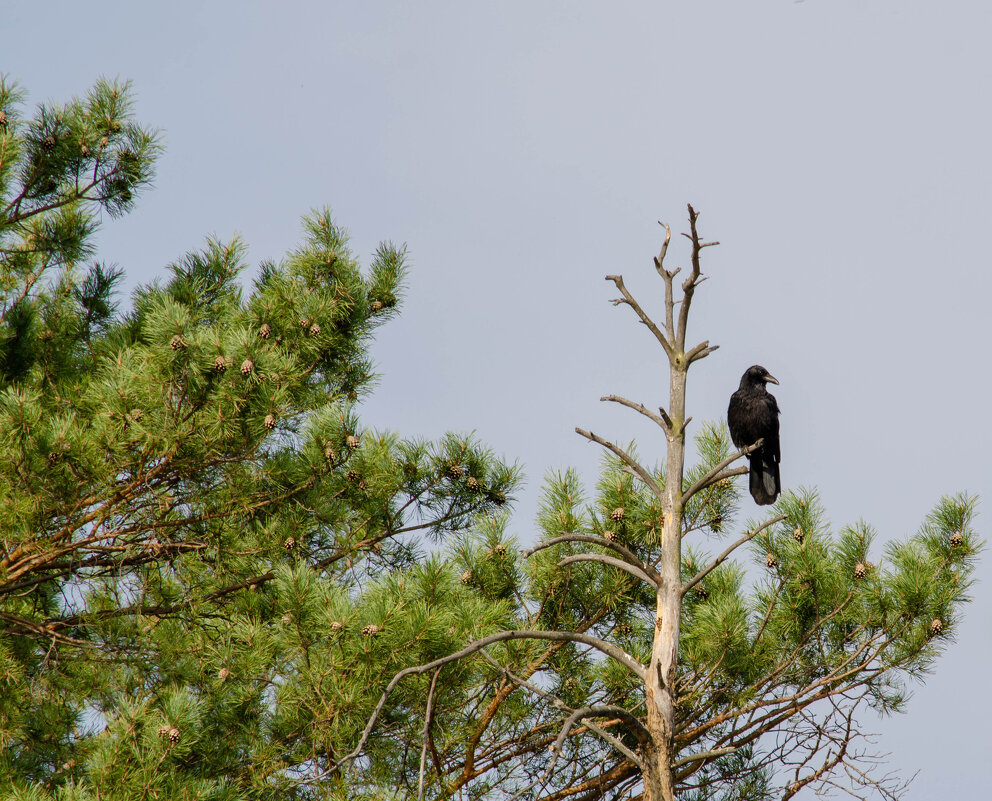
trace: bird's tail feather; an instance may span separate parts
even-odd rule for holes
[[[769,505],[774,503],[781,491],[781,487],[778,464],[772,459],[764,458],[764,454],[754,454],[751,459],[749,477],[749,486],[751,495],[758,505]]]

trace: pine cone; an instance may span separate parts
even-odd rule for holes
[[[360,443],[358,437],[353,434],[349,434],[346,438],[346,443],[347,447],[351,450],[358,448]]]
[[[447,472],[448,476],[453,479],[458,480],[464,477],[465,471],[461,465],[452,462],[447,465]]]
[[[288,625],[288,624],[292,623],[292,616],[288,613],[281,616],[281,622]]]
[[[477,478],[473,476],[469,476],[466,480],[466,486],[470,491],[474,492],[478,492],[480,489],[480,484]]]
[[[625,514],[625,510],[623,506],[615,508],[609,517],[615,522],[619,522],[623,521]]]
[[[321,332],[321,328],[319,324],[315,323],[309,327],[309,332],[310,336],[318,336]]]
[[[494,549],[496,555],[502,558],[506,556],[508,552],[506,545],[500,542]]]
[[[83,157],[88,157],[90,154],[90,150],[88,146],[85,142],[80,142],[80,152]]]
[[[181,334],[175,334],[170,341],[170,347],[175,351],[186,349],[188,344]]]
[[[294,537],[291,536],[286,539],[284,543],[284,547],[286,551],[291,552],[296,548],[296,541]]]
[[[175,727],[171,727],[168,732],[168,738],[171,744],[175,745],[179,742],[181,738],[181,734],[179,729]]]
[[[250,358],[246,358],[242,363],[240,370],[243,376],[247,376],[251,374],[255,369],[255,365],[254,361]]]
[[[602,535],[605,539],[611,542],[617,542],[618,536],[615,531],[609,530],[605,530]]]
[[[163,738],[167,738],[172,728],[170,725],[164,725],[157,730],[157,735]]]
[[[855,567],[854,571],[854,575],[856,579],[863,579],[867,574],[868,570],[866,565],[862,562],[858,562]]]
[[[217,677],[222,681],[226,680],[230,676],[231,672],[227,667],[222,667],[218,672]]]
[[[360,480],[360,476],[357,471],[353,470],[349,470],[346,474],[346,480],[352,483],[356,483]]]
[[[215,359],[213,364],[215,371],[222,372],[226,371],[227,366],[227,362],[226,358],[222,355],[218,355]]]
[[[382,309],[384,304],[379,300],[374,300],[371,304],[370,308],[373,312],[377,312]]]
[[[300,327],[304,329],[308,329],[311,324],[311,320],[308,318],[300,318],[299,323]]]
[[[934,618],[930,625],[929,630],[931,636],[938,636],[942,634],[944,626],[942,621],[938,618]]]
[[[460,582],[465,585],[471,584],[472,576],[472,570],[467,570],[463,572],[460,578]]]
[[[765,559],[766,566],[770,569],[776,568],[778,561],[776,557],[773,553],[769,551],[766,556],[766,561]]]
[[[105,148],[109,145],[109,139],[107,136],[103,136],[99,141],[99,146],[101,150]]]
[[[802,544],[805,538],[805,534],[801,528],[802,527],[797,526],[793,533],[793,537],[797,543]]]
[[[330,622],[329,626],[330,630],[335,632],[343,630],[344,624],[340,621],[335,621]]]
[[[700,600],[707,600],[709,593],[705,586],[702,582],[700,582],[694,586],[694,592]]]
[[[264,323],[260,328],[258,332],[259,336],[264,339],[269,339],[271,335],[272,331],[271,327],[268,323]]]
[[[49,152],[55,149],[56,143],[56,139],[54,135],[49,135],[42,140],[42,149]]]
[[[950,537],[949,542],[952,547],[957,547],[963,545],[964,541],[963,534],[959,531],[954,531]]]
[[[374,624],[370,624],[363,627],[361,632],[363,636],[371,638],[378,636],[381,630],[379,626]]]
[[[337,459],[337,453],[329,443],[326,443],[324,450],[324,456],[327,461],[333,461]]]
[[[720,533],[722,529],[722,516],[718,515],[709,521],[709,526],[714,533]]]
[[[632,627],[630,623],[625,621],[617,623],[614,630],[617,635],[624,636],[632,634]]]
[[[495,491],[497,492],[490,493],[488,497],[494,504],[500,506],[506,503],[506,495],[501,491]]]
[[[276,418],[274,414],[270,413],[265,416],[264,423],[265,427],[270,430],[274,429],[276,422]]]

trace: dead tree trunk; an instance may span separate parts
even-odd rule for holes
[[[668,410],[660,409],[660,418],[648,413],[663,428],[667,441],[664,486],[655,481],[649,483],[663,510],[663,534],[653,647],[645,681],[647,709],[646,721],[652,742],[643,746],[645,798],[649,801],[674,801],[675,782],[673,775],[677,666],[682,591],[681,574],[681,538],[683,527],[683,484],[685,460],[685,430],[689,420],[684,413],[687,374],[690,365],[717,349],[705,341],[686,351],[686,334],[688,315],[695,287],[703,280],[700,270],[700,251],[717,242],[703,243],[698,236],[696,223],[698,215],[690,205],[689,209],[692,270],[681,285],[682,297],[677,299],[674,282],[679,269],[667,270],[664,261],[671,236],[670,229],[666,226],[666,239],[654,264],[665,285],[665,327],[654,322],[627,290],[621,276],[609,276],[623,295],[614,303],[629,305],[659,341],[669,361],[670,387]]]

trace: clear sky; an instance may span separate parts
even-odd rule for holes
[[[987,229],[992,216],[989,90],[992,4],[975,0],[700,0],[680,3],[567,0],[480,2],[79,2],[4,0],[0,7],[0,70],[19,80],[34,102],[69,100],[102,75],[134,79],[139,120],[163,130],[166,147],[155,184],[132,214],[103,228],[100,258],[125,268],[131,285],[161,276],[163,266],[200,245],[207,234],[244,236],[254,262],[279,257],[300,240],[299,217],[314,206],[330,205],[364,260],[382,238],[408,243],[413,268],[403,315],[382,331],[374,350],[383,378],[364,420],[413,436],[472,429],[495,450],[524,465],[530,481],[517,506],[514,531],[528,541],[543,474],[573,464],[593,483],[601,454],[572,431],[577,424],[623,442],[637,436],[642,455],[662,454],[662,442],[633,413],[597,402],[612,391],[654,406],[667,400],[664,356],[627,309],[613,309],[604,275],[619,272],[646,306],[660,311],[661,287],[650,262],[661,242],[657,219],[684,230],[686,201],[701,211],[701,232],[724,244],[705,252],[707,280],[696,294],[690,334],[722,346],[690,373],[689,411],[696,421],[720,418],[744,368],[760,362],[781,381],[783,483],[817,487],[835,526],[865,518],[886,538],[911,534],[941,494],[967,490],[992,499],[988,414],[991,275]],[[992,784],[987,678],[992,657],[992,592],[987,561],[955,642],[908,706],[908,714],[864,726],[882,733],[878,747],[905,774],[921,771],[907,798],[985,799]],[[669,263],[682,261],[686,251],[674,243]]]

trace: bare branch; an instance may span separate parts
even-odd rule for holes
[[[695,287],[701,282],[700,253],[703,247],[719,243],[702,243],[699,237],[696,223],[699,215],[689,203],[688,207],[691,235],[688,236],[692,243],[691,259],[692,265],[692,274],[682,283],[683,297],[679,311],[678,326],[676,331],[675,350],[679,352],[684,352],[688,315]]]
[[[549,701],[556,708],[562,711],[569,712],[575,711],[557,697],[516,675],[505,666],[500,663],[486,651],[482,651],[481,655],[495,667],[506,675],[511,681]],[[643,769],[643,764],[639,757],[619,740],[588,719],[585,724],[595,733],[610,744]],[[637,717],[628,711],[624,709],[624,714],[616,713],[630,728],[639,741],[646,742],[650,740],[650,734]]]
[[[737,473],[732,473],[722,477],[719,472],[742,457],[748,455],[763,445],[763,438],[735,452],[720,462],[699,479],[684,492],[682,498],[684,503],[696,493],[717,482]],[[748,472],[747,468],[742,472]]]
[[[442,669],[440,666],[435,672],[430,685],[427,700],[424,729],[423,734],[423,743],[420,762],[418,785],[418,801],[423,801],[425,786],[426,760],[428,747],[430,727],[432,726],[434,703],[434,696],[436,685]]]
[[[613,566],[645,582],[657,592],[659,588],[659,582],[651,577],[648,573],[628,563],[624,560],[602,554],[582,553],[564,557],[558,564],[560,568],[572,563],[584,561],[592,561]]]
[[[663,222],[659,221],[659,225],[665,228],[666,234],[665,239],[660,251],[659,256],[654,259],[655,266],[658,272],[663,278],[669,273],[664,267],[664,261],[671,238],[671,229],[669,225]]]
[[[563,542],[581,542],[593,544],[612,550],[620,555],[631,565],[645,572],[656,581],[660,581],[660,577],[653,567],[643,561],[635,554],[621,544],[597,536],[577,534],[567,534],[541,542],[529,549],[522,551],[522,555],[526,558],[541,550]]]
[[[532,639],[565,642],[574,642],[592,647],[621,663],[643,680],[647,669],[632,656],[613,644],[585,634],[564,631],[525,630],[521,629],[498,632],[471,643],[459,651],[424,664],[406,668],[394,675],[384,690],[354,750],[341,758],[334,767],[341,767],[359,756],[367,743],[373,729],[391,693],[400,682],[408,676],[426,673],[471,655],[492,644],[505,641],[523,639]]]
[[[563,745],[571,730],[579,721],[589,717],[598,717],[622,714],[629,717],[629,712],[621,706],[589,706],[574,711],[565,721],[559,734],[551,748],[552,757],[546,769],[539,777],[512,796],[511,801],[515,800],[530,792],[537,784],[546,785],[556,764]],[[644,769],[644,763],[639,759],[635,762]]]
[[[621,275],[609,275],[605,278],[614,282],[624,298],[613,301],[614,305],[624,303],[630,306],[638,316],[643,324],[647,326],[662,346],[671,360],[675,357],[673,347],[665,335],[645,312],[626,288]]]
[[[708,760],[734,753],[738,747],[726,747],[690,755],[679,759],[672,762],[671,767],[673,770],[695,761],[704,760]]]
[[[742,545],[748,542],[768,527],[786,518],[786,514],[782,514],[768,520],[757,528],[740,538],[729,547],[706,567],[697,573],[694,577],[684,584],[681,591],[682,597],[697,584],[707,575],[729,557],[732,552]]]
[[[653,492],[660,502],[664,502],[664,493],[662,489],[644,467],[635,460],[625,451],[614,444],[592,433],[577,427],[575,431],[582,436],[605,447],[616,455],[634,471],[637,475]]]
[[[649,418],[665,431],[666,435],[672,435],[672,430],[671,421],[664,409],[659,408],[660,416],[652,412],[641,404],[616,395],[607,395],[600,398],[601,401],[609,401],[618,403],[632,409]]]
[[[707,356],[720,347],[717,345],[710,346],[708,340],[693,347],[685,356],[686,362],[690,364]]]

